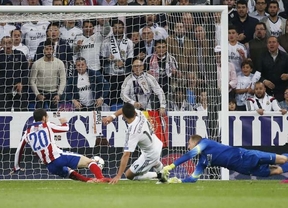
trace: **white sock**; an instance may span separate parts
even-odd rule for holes
[[[142,175],[135,176],[133,180],[147,180],[157,178],[157,173],[155,172],[148,172]]]
[[[154,170],[157,174],[158,173],[163,169],[163,165],[159,160],[159,162],[155,167],[154,165]]]

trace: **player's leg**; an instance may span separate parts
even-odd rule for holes
[[[149,170],[153,168],[154,164],[154,162],[146,159],[144,155],[142,153],[139,158],[135,161],[125,173],[126,178],[132,180],[147,180],[155,178],[157,178],[157,173],[155,172],[149,172]]]
[[[47,168],[51,174],[57,175],[64,178],[68,178],[68,177],[74,180],[78,180],[81,181],[86,182],[92,179],[90,178],[88,178],[71,169],[66,166],[64,166],[66,160],[65,156],[61,156],[52,162],[47,165]]]
[[[95,161],[91,159],[86,157],[87,156],[80,155],[80,159],[77,166],[79,168],[89,168],[92,173],[94,174],[97,179],[101,179],[104,178],[104,177],[101,170],[98,166]]]

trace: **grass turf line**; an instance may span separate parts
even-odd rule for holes
[[[0,181],[0,207],[6,208],[23,208],[27,207],[32,208],[36,207],[47,208],[62,208],[66,207],[71,208],[84,208],[89,207],[110,208],[128,208],[132,207],[141,208],[177,207],[182,208],[191,207],[204,208],[210,207],[217,208],[232,208],[255,207],[268,208],[276,207],[278,208],[287,207],[287,196],[288,184],[279,184],[279,181],[268,180],[256,181],[199,181],[194,184],[168,184],[156,185],[154,181],[120,181],[117,185],[99,184],[89,184],[67,180],[61,181],[56,180],[38,181],[25,180],[23,181]]]

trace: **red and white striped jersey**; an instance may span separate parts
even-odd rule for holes
[[[48,164],[57,158],[60,157],[60,153],[63,151],[59,148],[57,146],[54,139],[54,133],[68,132],[69,128],[67,123],[63,124],[60,126],[50,122],[45,123],[41,122],[35,122],[27,128],[16,151],[15,155],[14,164],[14,169],[16,170],[20,169],[19,164],[23,150],[27,142],[31,146],[32,150],[37,154],[40,159],[44,164]]]

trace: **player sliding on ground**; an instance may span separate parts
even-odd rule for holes
[[[171,170],[185,162],[199,155],[199,161],[192,175],[182,180],[175,177],[168,179],[168,183],[192,183],[197,181],[203,172],[206,167],[220,166],[237,172],[246,175],[250,175],[262,177],[267,177],[273,175],[278,175],[283,173],[288,172],[288,154],[279,155],[274,153],[265,152],[254,150],[249,150],[242,148],[235,147],[224,145],[209,139],[200,137],[199,135],[194,135],[189,138],[188,147],[189,151],[171,164],[163,168],[163,172],[168,175]]]
[[[141,156],[135,161],[125,173],[126,179],[135,180],[145,180],[149,179],[158,178],[159,179],[158,183],[163,183],[167,182],[167,176],[161,173],[163,166],[160,160],[160,156],[162,151],[163,144],[159,139],[154,133],[149,122],[141,111],[135,109],[133,105],[129,103],[125,103],[122,109],[120,109],[110,116],[102,118],[103,123],[106,125],[112,122],[118,116],[122,115],[128,126],[124,147],[124,151],[121,160],[119,169],[117,174],[112,180],[109,184],[113,184],[117,183],[123,174],[127,166],[128,161],[130,157],[131,152],[134,152],[137,144],[141,151]],[[147,172],[153,168],[155,172]]]
[[[48,121],[48,116],[46,110],[42,109],[36,109],[33,114],[34,119],[34,123],[29,126],[25,132],[17,149],[15,155],[13,172],[12,170],[11,174],[21,170],[19,164],[22,153],[26,143],[30,145],[33,151],[37,154],[40,159],[46,166],[50,173],[57,175],[64,178],[68,177],[74,180],[77,180],[85,182],[93,182],[97,183],[104,182],[110,182],[111,178],[104,178],[101,170],[97,165],[95,161],[86,157],[82,155],[70,152],[64,151],[57,147],[54,138],[54,133],[66,132],[70,129],[65,118],[59,118],[61,126],[56,125]],[[72,169],[81,168],[87,168],[87,166],[96,178],[89,178],[82,175]]]

